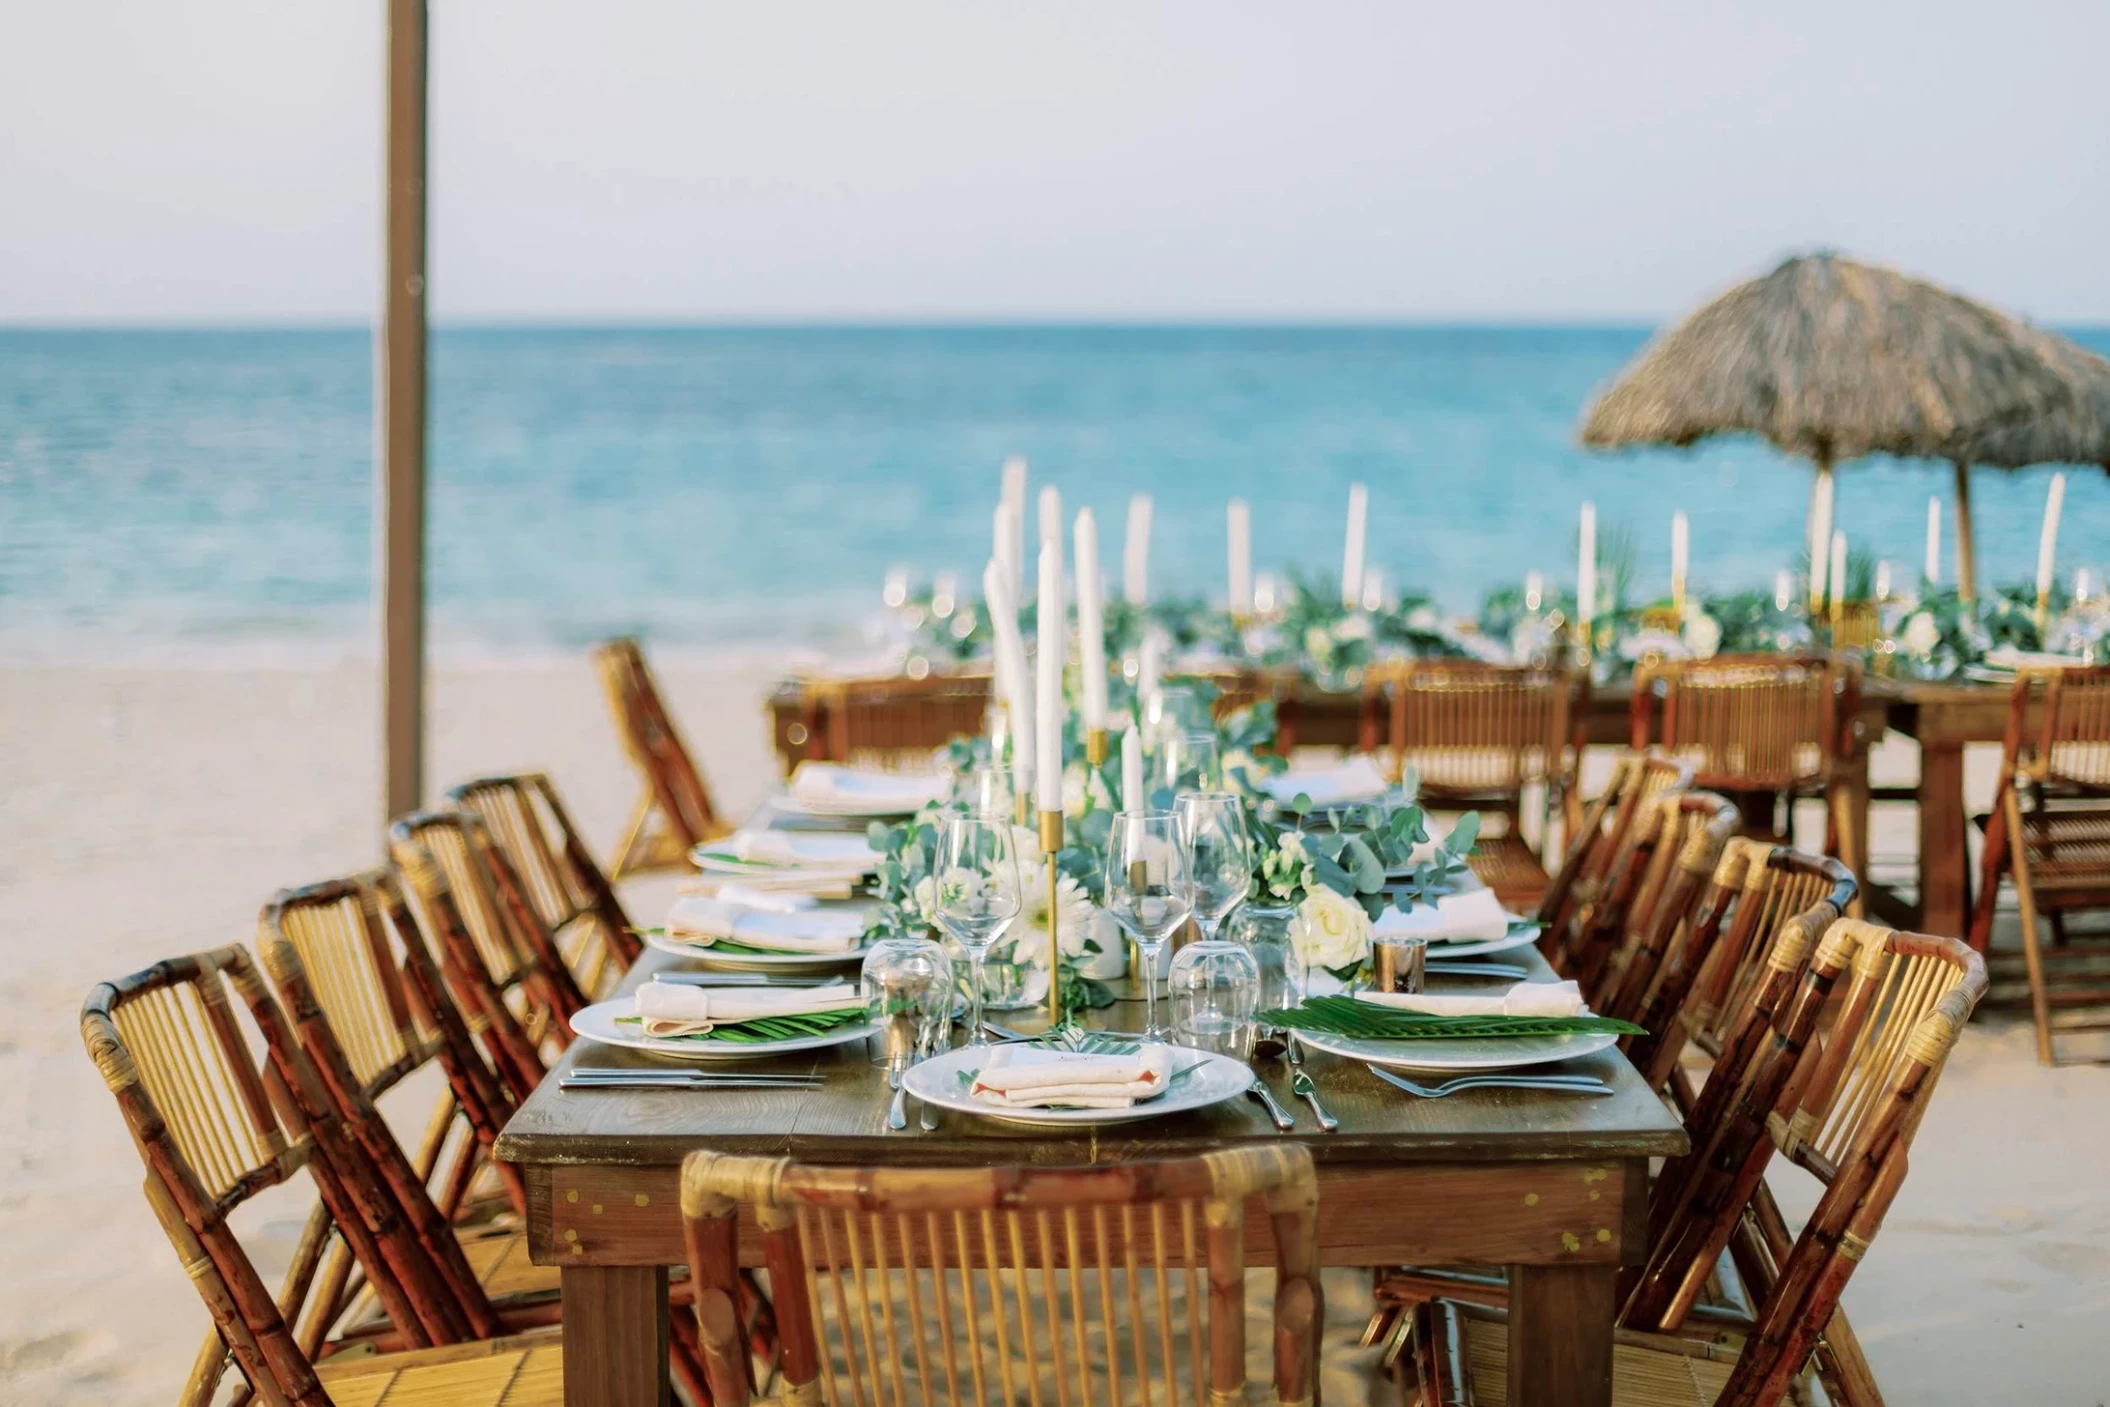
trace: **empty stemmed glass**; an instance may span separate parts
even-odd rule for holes
[[[1180,794],[1175,802],[1181,841],[1187,853],[1192,913],[1205,939],[1214,939],[1223,920],[1246,898],[1253,872],[1252,849],[1244,823],[1242,798],[1227,792],[1192,791]]]
[[[1168,1035],[1157,1019],[1155,972],[1165,943],[1190,915],[1192,898],[1186,851],[1181,838],[1178,818],[1170,811],[1123,812],[1114,816],[1107,846],[1105,872],[1105,907],[1139,946],[1146,1002],[1146,1036],[1161,1041]]]
[[[986,815],[947,816],[933,870],[932,919],[968,953],[970,968],[969,1045],[989,1044],[983,1025],[984,961],[989,948],[1019,914],[1022,896],[1012,825],[1006,818]]]
[[[1192,791],[1207,791],[1215,784],[1219,768],[1218,741],[1213,732],[1182,732],[1165,738],[1159,757],[1159,784],[1177,794]]]

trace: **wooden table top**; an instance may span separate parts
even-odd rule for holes
[[[884,1078],[860,1044],[766,1060],[701,1068],[823,1073],[825,1085],[811,1090],[562,1091],[560,1077],[575,1066],[666,1067],[646,1054],[580,1040],[501,1132],[497,1156],[520,1164],[672,1165],[697,1146],[818,1162],[867,1163],[902,1155],[927,1164],[1017,1163],[1071,1165],[1190,1155],[1249,1139],[1294,1138],[1307,1145],[1321,1165],[1671,1157],[1688,1149],[1682,1127],[1621,1054],[1611,1051],[1564,1065],[1601,1076],[1616,1087],[1609,1098],[1525,1091],[1472,1091],[1442,1099],[1421,1099],[1384,1084],[1361,1065],[1311,1050],[1305,1063],[1340,1131],[1324,1135],[1291,1091],[1280,1061],[1259,1063],[1279,1101],[1299,1117],[1295,1131],[1278,1135],[1255,1100],[1241,1098],[1191,1113],[1073,1133],[943,1113],[936,1131],[920,1130],[912,1098],[909,1129],[888,1131]],[[1094,1015],[1120,1030],[1141,1024],[1141,1004],[1123,1002]],[[650,950],[621,987],[625,994],[673,958]],[[1538,955],[1525,948],[1529,961],[1550,976]]]

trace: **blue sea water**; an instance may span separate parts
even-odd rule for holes
[[[1455,611],[1533,569],[1571,580],[1577,506],[1593,498],[1604,524],[1636,535],[1643,588],[1662,589],[1673,509],[1690,513],[1696,580],[1718,588],[1763,584],[1800,555],[1809,469],[1751,440],[1718,440],[1687,451],[1587,454],[1574,444],[1580,408],[1646,340],[1643,328],[443,329],[432,348],[430,587],[437,650],[543,654],[626,629],[673,649],[842,644],[873,611],[887,570],[980,572],[1002,458],[1022,453],[1071,508],[1094,505],[1113,571],[1129,492],[1154,493],[1153,579],[1159,590],[1222,592],[1223,500],[1240,495],[1253,503],[1256,566],[1338,569],[1347,486],[1371,486],[1370,563]],[[0,331],[0,654],[128,658],[284,648],[372,652],[372,352],[365,331]],[[1928,495],[1949,493],[1947,465],[1870,459],[1841,470],[1838,514],[1857,542],[1917,573]],[[1982,578],[2020,581],[2032,574],[2047,474],[1979,472],[1974,487]],[[2070,474],[2060,568],[2110,566],[2110,480],[2091,469]],[[2079,336],[2110,352],[2110,331]]]

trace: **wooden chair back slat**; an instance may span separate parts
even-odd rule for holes
[[[480,778],[450,790],[449,799],[463,810],[476,815],[520,879],[536,920],[549,932],[582,993],[598,993],[637,959],[642,947],[610,882],[598,865],[548,776],[540,772]]]
[[[981,675],[930,675],[920,678],[905,676],[848,680],[812,680],[802,686],[809,712],[825,720],[825,760],[887,768],[919,768],[928,764],[931,753],[955,737],[976,735],[982,729],[990,697],[991,679]]]
[[[1609,956],[1608,968],[1590,998],[1594,1010],[1628,1020],[1640,1011],[1656,985],[1664,955],[1683,944],[1726,843],[1738,828],[1740,817],[1733,802],[1705,791],[1674,791],[1661,794],[1654,803],[1661,811],[1646,870],[1638,887],[1621,944]]]
[[[422,906],[425,900],[418,877],[425,872],[414,860],[420,853],[434,864],[473,943],[488,979],[502,992],[518,992],[528,1004],[529,1029],[565,1045],[570,1041],[566,1019],[588,1003],[557,947],[555,936],[534,911],[512,863],[476,814],[461,810],[423,812],[400,818],[390,826],[390,842],[397,866]]]
[[[1637,670],[1633,697],[1632,742],[1637,749],[1655,742],[1666,754],[1691,764],[1695,785],[1731,791],[1789,791],[1827,781],[1846,746],[1847,731],[1858,704],[1858,672],[1850,665],[1819,656],[1726,656],[1706,661],[1663,662]]]
[[[279,894],[266,909],[261,922],[266,936],[287,943],[299,961],[347,1063],[365,1094],[374,1098],[424,1063],[433,1053],[432,1037],[419,1030],[399,976],[369,876]],[[259,948],[268,971],[272,964],[268,945]]]
[[[1665,792],[1689,784],[1689,770],[1657,754],[1637,753],[1620,758],[1604,792],[1586,808],[1539,911],[1545,932],[1540,945],[1558,969],[1587,946],[1589,936],[1621,921],[1639,875],[1631,868],[1635,849],[1642,841],[1636,821],[1649,813],[1650,802]]]
[[[1433,797],[1518,803],[1527,784],[1541,784],[1557,797],[1572,778],[1568,732],[1577,676],[1562,670],[1447,661],[1407,662],[1372,669],[1364,686],[1385,693],[1390,703],[1390,769],[1395,780],[1410,769],[1420,778],[1423,792]]]
[[[696,845],[728,833],[731,827],[719,817],[701,773],[673,723],[637,639],[621,638],[606,642],[594,652],[594,660],[622,745],[644,781],[644,791],[610,869],[613,876],[658,869],[687,869],[687,853]]]
[[[720,1407],[744,1407],[751,1395],[733,1314],[734,1220],[743,1207],[759,1227],[777,1301],[786,1401],[841,1407],[1009,1407],[1093,1407],[1135,1402],[1190,1407],[1245,1401],[1244,1215],[1247,1196],[1263,1198],[1277,1243],[1275,1395],[1284,1405],[1310,1401],[1319,1306],[1315,1239],[1316,1185],[1307,1151],[1291,1147],[1212,1154],[1200,1159],[1091,1168],[868,1169],[803,1167],[784,1161],[695,1153],[684,1167],[683,1206],[696,1310],[712,1392]]]
[[[2056,669],[2018,679],[2017,692],[2028,693],[2033,687],[2041,696],[2041,718],[2033,752],[2024,768],[2038,781],[2088,790],[2110,788],[2110,665],[2086,668]]]

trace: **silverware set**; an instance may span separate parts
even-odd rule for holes
[[[1601,1096],[1615,1093],[1611,1085],[1598,1077],[1579,1074],[1554,1074],[1534,1075],[1496,1071],[1459,1076],[1437,1084],[1426,1085],[1412,1081],[1382,1067],[1372,1065],[1367,1067],[1378,1079],[1422,1098],[1443,1098],[1466,1090],[1496,1088],[1569,1092]]]

